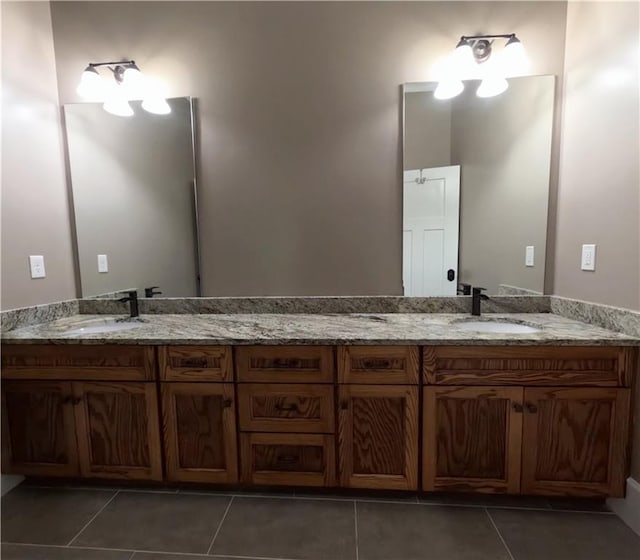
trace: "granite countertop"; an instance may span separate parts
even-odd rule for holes
[[[277,345],[314,344],[442,345],[640,345],[640,339],[549,313],[537,313],[485,314],[480,318],[458,313],[391,313],[387,314],[192,314],[143,315],[136,327],[114,332],[75,333],[67,331],[101,325],[122,319],[122,316],[91,315],[77,315],[47,323],[8,331],[1,336],[4,343],[37,344],[129,344],[152,345],[177,344],[186,345],[273,344]],[[489,333],[464,330],[459,325],[472,320],[513,322],[539,328],[538,332],[522,334]]]

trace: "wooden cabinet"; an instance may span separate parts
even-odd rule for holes
[[[266,383],[334,383],[334,359],[333,348],[329,346],[241,346],[236,348],[236,366],[238,382]]]
[[[390,384],[398,385],[403,384],[418,384],[419,374],[419,348],[415,346],[340,346],[338,350],[339,383]]]
[[[241,433],[242,482],[246,484],[335,487],[335,441],[333,435],[313,434]]]
[[[162,383],[163,425],[167,479],[173,481],[205,482],[220,483],[233,483],[238,481],[234,385],[227,383]]]
[[[623,497],[627,460],[627,429],[631,397],[629,389],[589,388],[525,388],[524,393],[524,414],[522,492],[527,494],[564,495],[570,490],[571,495],[598,495],[616,497]]]
[[[193,382],[233,382],[232,351],[230,346],[165,346],[158,349],[160,379],[164,381]]]
[[[428,490],[451,490],[573,496],[623,496],[628,465],[627,452],[630,431],[631,385],[637,366],[637,349],[625,347],[555,347],[430,347],[423,349],[424,395],[423,404],[423,489]]]
[[[298,384],[241,384],[238,388],[240,429],[244,431],[327,433],[334,433],[334,406],[333,389],[332,385]]]
[[[2,469],[4,473],[11,473],[38,476],[75,476],[79,474],[72,391],[71,383],[67,381],[2,381]]]
[[[160,437],[156,385],[151,383],[113,382],[73,382],[73,389],[81,475],[87,477],[162,480],[162,473]]]
[[[418,386],[359,385],[340,385],[339,391],[339,474],[341,487],[410,490],[417,490],[418,472]]]
[[[424,387],[423,392],[423,489],[427,491],[464,491],[517,493],[520,488],[521,435],[523,411],[523,400],[522,389],[511,387]]]

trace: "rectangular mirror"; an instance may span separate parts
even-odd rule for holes
[[[200,295],[194,157],[193,103],[191,98],[167,99],[172,111],[167,115],[152,114],[142,109],[139,101],[130,102],[134,112],[130,117],[116,116],[105,111],[100,103],[65,104],[64,111],[82,297],[102,296],[129,289],[139,289],[142,297],[144,288],[157,286],[163,297],[190,297]]]
[[[403,283],[405,296],[430,296],[455,295],[462,284],[484,287],[491,294],[530,295],[543,293],[546,251],[546,241],[555,79],[553,75],[510,78],[508,89],[500,95],[484,98],[476,96],[479,80],[468,80],[462,93],[452,99],[440,100],[433,97],[437,82],[410,83],[404,85],[403,220]]]

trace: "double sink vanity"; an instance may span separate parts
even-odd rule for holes
[[[3,471],[31,476],[142,480],[175,483],[375,489],[414,491],[449,491],[582,496],[622,496],[628,472],[633,383],[637,371],[638,339],[549,313],[492,313],[479,318],[459,313],[298,313],[170,314],[155,313],[130,322],[113,315],[77,315],[4,332],[2,349]]]

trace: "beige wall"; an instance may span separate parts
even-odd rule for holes
[[[551,75],[510,79],[509,89],[500,96],[483,99],[475,96],[475,87],[470,87],[453,100],[452,119],[452,164],[461,164],[460,247],[460,281],[485,287],[491,295],[497,293],[500,284],[542,292],[544,285],[551,146],[554,102],[554,79]],[[534,267],[525,267],[525,247],[534,246]]]
[[[640,310],[640,252],[639,91],[638,60],[639,24],[638,3],[634,2],[569,3],[567,23],[565,91],[558,206],[554,294]],[[580,271],[581,244],[592,243],[597,245],[596,272]],[[637,459],[636,473],[640,478],[640,455]]]
[[[132,117],[124,118],[108,114],[99,103],[83,103],[64,106],[77,236],[82,293],[85,297],[132,288],[159,286],[165,297],[192,297],[197,295],[197,258],[195,235],[191,109],[189,98],[169,99],[172,110],[169,115],[153,115],[140,108],[140,101],[130,102],[135,112]],[[98,273],[97,254],[107,254],[109,272]]]
[[[48,2],[3,2],[1,6],[2,54],[2,225],[1,260],[2,272],[1,307],[5,309],[69,299],[76,296],[73,265],[72,246],[60,121],[50,8]],[[28,255],[44,255],[47,278],[31,280],[28,262]]]
[[[404,98],[404,139],[403,148],[404,170],[410,170],[446,166],[451,165],[451,102],[435,102],[431,92],[406,92]]]
[[[553,2],[327,2],[273,3],[165,2],[119,3],[83,2],[55,2],[52,7],[60,98],[63,103],[76,102],[75,86],[86,62],[132,56],[146,72],[167,80],[171,96],[192,95],[199,99],[201,157],[200,203],[203,295],[401,294],[401,83],[434,79],[432,65],[450,52],[460,34],[499,29],[518,32],[533,61],[532,74],[562,74],[566,4]]]

